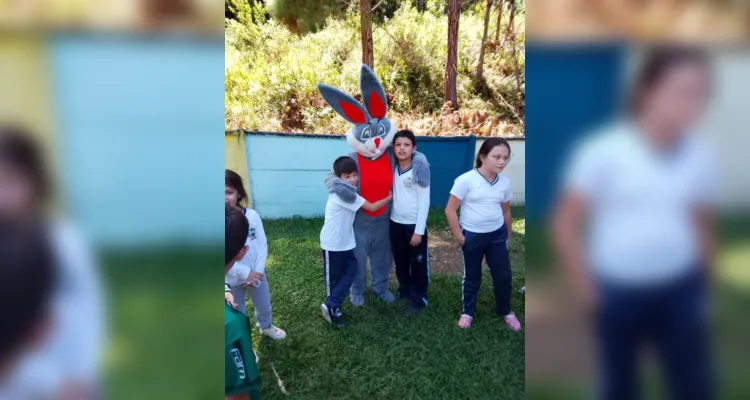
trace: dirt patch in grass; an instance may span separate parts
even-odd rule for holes
[[[443,273],[455,274],[459,275],[463,274],[463,267],[462,252],[456,241],[452,236],[449,230],[429,230],[429,241],[428,245],[430,260],[430,274]],[[395,265],[391,274],[391,280],[395,282],[397,281],[395,273]]]
[[[457,242],[452,236],[450,231],[444,230],[429,231],[429,243],[428,243],[430,259],[430,268],[432,273],[446,273],[463,274],[463,269],[462,252]]]
[[[533,381],[566,380],[585,382],[594,370],[594,341],[588,320],[574,302],[571,293],[565,289],[562,278],[554,275],[543,277],[527,277],[527,285],[531,287],[526,294],[526,324],[534,328],[526,330],[526,378]]]

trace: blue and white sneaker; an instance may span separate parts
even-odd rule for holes
[[[336,325],[340,327],[344,326],[344,317],[340,307],[328,307],[324,302],[321,307],[323,318],[329,323]]]

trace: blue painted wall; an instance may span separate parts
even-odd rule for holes
[[[584,133],[610,117],[616,111],[620,95],[620,86],[626,53],[625,48],[617,44],[595,44],[554,45],[529,42],[526,49],[526,130],[527,134],[526,187],[526,216],[529,223],[540,222],[549,211],[554,202],[562,167],[573,143]]]
[[[224,164],[224,143],[216,134],[224,129],[223,83],[224,45],[221,39],[142,38],[117,36],[71,36],[54,37],[50,45],[57,125],[60,145],[59,154],[63,170],[63,189],[68,209],[96,242],[107,245],[150,244],[180,240],[213,241],[220,243],[223,238],[222,217],[223,189],[220,178]]]
[[[337,157],[351,153],[352,149],[342,136],[295,135],[247,133],[246,138],[249,175],[254,208],[265,218],[283,218],[295,216],[311,217],[323,215],[328,194],[325,188],[324,181],[326,173],[332,169],[333,162]],[[454,178],[472,168],[476,139],[472,136],[458,138],[418,138],[418,150],[424,153],[430,162],[432,175],[431,192],[431,207],[445,207]]]

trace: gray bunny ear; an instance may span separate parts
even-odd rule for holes
[[[319,84],[318,88],[325,101],[342,117],[352,124],[365,124],[370,118],[368,113],[359,102],[349,95],[342,91],[333,87],[323,84]]]
[[[385,117],[387,110],[387,100],[385,92],[382,85],[374,73],[368,66],[363,64],[361,70],[360,85],[360,89],[363,97],[363,101],[370,115],[375,118],[381,119]]]

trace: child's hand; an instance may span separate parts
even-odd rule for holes
[[[238,306],[234,301],[234,297],[232,293],[230,292],[225,292],[225,300],[228,302],[236,309],[238,308]]]
[[[458,240],[460,246],[463,247],[465,243],[465,236],[462,235]]]
[[[418,246],[421,244],[422,240],[422,235],[421,235],[414,233],[410,241],[410,245],[414,247]]]
[[[244,288],[253,287],[258,287],[260,283],[264,278],[264,274],[255,271],[251,271],[248,277],[248,283],[242,286],[246,287]]]

